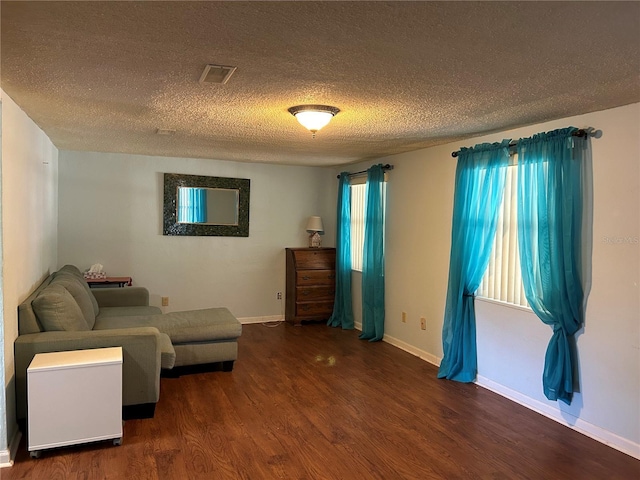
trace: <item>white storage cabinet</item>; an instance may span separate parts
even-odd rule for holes
[[[39,458],[41,450],[69,445],[113,439],[114,445],[120,445],[122,437],[122,347],[36,354],[27,370],[28,419],[28,450],[32,458]]]

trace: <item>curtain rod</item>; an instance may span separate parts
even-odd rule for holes
[[[572,136],[581,137],[596,136],[597,132],[593,130],[594,129],[590,127],[585,129],[580,129],[571,134]],[[513,148],[513,147],[517,146],[518,142],[519,141],[515,140],[509,143],[509,148]],[[455,158],[460,154],[460,150],[452,152],[451,156]]]
[[[367,173],[367,170],[362,170],[364,171],[360,171],[347,174],[350,177],[361,175]],[[394,166],[390,164],[386,164],[382,166],[382,170],[390,170],[394,169]],[[342,175],[337,175],[338,180],[341,176]]]

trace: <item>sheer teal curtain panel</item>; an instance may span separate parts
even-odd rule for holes
[[[354,321],[352,305],[351,270],[351,190],[349,172],[341,172],[338,190],[337,209],[336,259],[336,288],[334,304],[334,311],[328,321],[328,326],[354,329]]]
[[[486,270],[496,231],[498,209],[502,199],[509,158],[509,140],[504,140],[500,143],[480,144],[472,148],[464,148],[459,152],[456,173],[452,227],[449,277],[442,336],[444,354],[437,377],[469,383],[475,379],[477,371],[476,333],[474,295]]]
[[[384,333],[385,307],[384,248],[384,172],[381,164],[373,166],[367,170],[367,177],[365,199],[365,217],[362,280],[362,332],[359,338],[374,341],[382,340]]]
[[[584,297],[582,283],[582,250],[583,170],[589,139],[571,136],[576,128],[570,127],[560,130],[538,134],[528,139],[521,139],[518,143],[518,236],[520,248],[520,259],[525,295],[532,309],[541,320],[553,328],[553,334],[546,353],[543,375],[543,388],[545,396],[551,400],[560,400],[570,405],[573,392],[573,362],[575,351],[574,334],[581,328],[584,318]]]

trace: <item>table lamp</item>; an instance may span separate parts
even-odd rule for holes
[[[317,248],[321,247],[321,236],[324,232],[322,220],[320,216],[311,216],[308,221],[306,229],[309,234],[309,247],[313,248]]]

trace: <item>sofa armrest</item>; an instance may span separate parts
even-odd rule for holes
[[[27,369],[35,355],[39,353],[122,346],[123,352],[123,405],[134,405],[157,402],[159,398],[161,361],[161,343],[159,331],[154,326],[122,329],[71,332],[57,331],[20,335],[15,342],[15,361],[16,413],[19,420],[26,418],[27,410]]]
[[[92,289],[91,291],[96,299],[99,307],[113,307],[136,306],[149,306],[149,293],[147,289],[143,287],[127,287],[123,288],[100,288]]]

